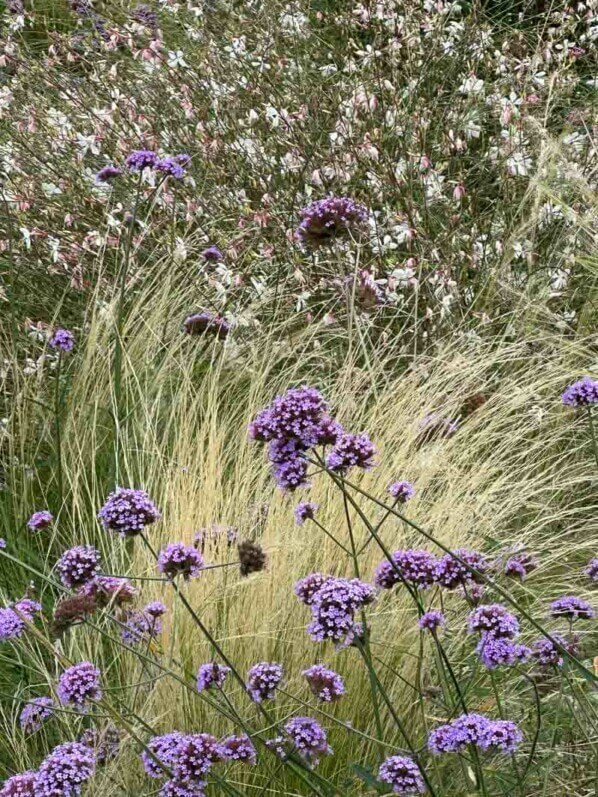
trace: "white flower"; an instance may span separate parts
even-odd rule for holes
[[[514,176],[527,176],[533,164],[532,157],[521,152],[514,152],[507,160],[507,169],[509,173]]]
[[[485,84],[483,80],[479,79],[472,75],[465,79],[463,83],[460,85],[458,90],[465,95],[479,95],[484,93]]]
[[[546,202],[541,206],[539,213],[539,226],[543,228],[549,225],[555,220],[563,217],[563,213],[561,208],[550,203],[551,202]]]
[[[184,59],[182,50],[178,50],[176,51],[169,51],[168,58],[168,65],[170,68],[187,67],[187,64]]]

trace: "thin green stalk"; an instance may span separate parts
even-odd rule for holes
[[[55,442],[57,462],[58,515],[61,511],[63,506],[64,497],[63,488],[63,462],[62,453],[61,404],[61,392],[60,385],[61,381],[62,359],[62,354],[59,350],[55,374],[54,407],[55,435]]]
[[[598,441],[596,433],[592,410],[592,406],[588,406],[587,408],[588,424],[589,426],[595,461],[598,466]]]

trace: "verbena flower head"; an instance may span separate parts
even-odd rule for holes
[[[573,407],[588,406],[598,403],[598,382],[588,377],[585,377],[580,380],[573,383],[562,393],[562,404]]]
[[[224,259],[224,255],[217,245],[210,245],[200,253],[206,261],[214,263],[220,262]]]
[[[118,488],[109,495],[104,505],[97,515],[105,530],[113,531],[125,537],[138,535],[144,531],[145,527],[159,520],[161,516],[160,512],[144,490],[125,488]]]
[[[431,731],[428,737],[428,746],[432,753],[437,754],[462,750],[470,744],[479,745],[485,734],[490,720],[481,714],[473,713],[468,713],[462,715],[454,720]]]
[[[147,611],[147,606],[143,610],[130,613],[126,617],[124,625],[121,629],[121,637],[125,644],[132,646],[139,644],[147,645],[151,640],[157,638],[162,630],[161,616],[164,612],[157,614],[152,614]],[[159,601],[155,603],[159,606]]]
[[[250,695],[255,702],[261,702],[265,700],[271,700],[275,698],[275,691],[282,681],[283,675],[283,670],[282,665],[272,662],[261,662],[251,667],[248,673],[247,688]]]
[[[302,244],[315,248],[332,243],[336,239],[349,237],[351,235],[359,236],[365,232],[369,215],[366,207],[347,197],[333,197],[315,201],[300,211],[300,223],[295,235]]]
[[[279,488],[288,494],[301,487],[308,486],[308,463],[304,456],[305,448],[296,440],[292,439],[288,441],[273,440],[269,446],[269,458],[272,465],[271,472]]]
[[[332,750],[327,741],[327,735],[325,731],[317,721],[309,717],[293,717],[284,726],[284,730],[289,738],[295,752],[304,759],[312,766],[317,766],[321,756],[332,754]]]
[[[0,538],[0,550],[2,550],[6,549],[7,545],[6,541],[4,538]]]
[[[378,566],[374,576],[374,582],[379,588],[390,589],[397,584],[405,582],[414,587],[422,589],[426,589],[434,583],[435,579],[437,560],[429,551],[423,549],[395,550],[391,555],[392,563],[385,558]]]
[[[366,434],[356,434],[344,433],[339,436],[335,444],[326,457],[326,465],[333,472],[344,474],[353,467],[368,469],[373,467],[376,450],[372,442]]]
[[[420,616],[418,623],[420,629],[425,630],[435,631],[444,624],[445,620],[444,614],[442,612],[435,610],[429,610]]]
[[[64,353],[70,352],[74,346],[75,340],[73,332],[65,329],[59,328],[54,331],[48,340],[48,345],[52,348],[60,351]]]
[[[288,757],[289,740],[280,735],[265,741],[265,746],[281,760],[286,760]]]
[[[204,783],[203,777],[215,762],[219,761],[221,757],[217,738],[205,732],[191,735],[184,735],[177,744],[173,756],[173,768],[174,780],[184,783]]]
[[[69,596],[61,601],[56,605],[52,619],[52,632],[55,637],[60,637],[70,628],[74,625],[81,622],[87,617],[92,615],[98,609],[98,603],[94,595],[84,595],[78,594]]]
[[[37,601],[28,597],[24,597],[13,604],[13,608],[18,613],[26,617],[29,621],[33,621],[36,614],[42,611],[42,605]]]
[[[289,389],[285,394],[277,396],[270,405],[259,413],[250,426],[250,438],[262,442],[276,439],[285,441],[292,439],[300,441],[304,445],[309,446],[313,438],[314,432],[328,407],[326,402],[318,390],[307,386]]]
[[[20,714],[19,719],[19,723],[21,728],[25,733],[30,734],[40,730],[44,723],[54,715],[54,705],[52,699],[48,697],[41,697],[33,700],[25,705]]]
[[[332,670],[328,669],[322,665],[316,664],[302,671],[302,675],[306,678],[311,690],[316,697],[323,702],[332,702],[338,700],[345,692],[345,686],[342,677]]]
[[[100,700],[102,696],[102,691],[100,687],[100,670],[90,662],[84,661],[66,669],[60,677],[57,688],[57,693],[60,700],[64,705],[72,706],[80,710],[84,709],[88,700]]]
[[[136,150],[129,154],[126,159],[126,165],[132,172],[140,172],[147,168],[154,168],[158,160],[158,156],[154,151],[144,150]]]
[[[185,170],[178,156],[167,156],[156,161],[155,166],[156,171],[163,173],[176,179],[182,179],[185,175]]]
[[[102,765],[115,758],[118,754],[121,741],[121,735],[117,728],[113,725],[108,725],[104,728],[88,728],[82,733],[79,739],[80,742],[93,750],[98,765]]]
[[[311,637],[315,641],[351,642],[355,635],[355,614],[364,606],[375,600],[375,592],[372,586],[356,579],[332,578],[324,583],[313,596],[310,606],[313,618],[307,629]]]
[[[538,560],[533,556],[526,552],[520,552],[513,555],[506,560],[503,571],[505,575],[513,578],[517,578],[523,582],[527,575],[538,567]]]
[[[411,758],[395,755],[387,758],[380,767],[378,773],[379,780],[390,785],[394,793],[402,795],[415,795],[425,793],[426,787],[419,767]]]
[[[0,642],[6,641],[12,639],[18,638],[25,630],[25,622],[10,608],[0,608]]]
[[[312,603],[314,596],[324,584],[334,579],[334,577],[330,575],[314,572],[296,582],[294,589],[295,594],[301,602],[309,606]]]
[[[35,785],[36,773],[32,771],[27,771],[13,776],[7,779],[0,790],[0,797],[36,797]]]
[[[165,767],[170,769],[174,766],[177,747],[184,737],[183,733],[174,731],[166,734],[154,737],[148,742],[147,747],[154,755]],[[141,754],[142,763],[145,771],[148,776],[154,778],[160,778],[165,776],[165,771],[149,754],[145,749]]]
[[[244,540],[237,547],[240,564],[240,574],[245,577],[255,572],[260,572],[265,568],[267,560],[267,555],[259,545],[248,540]]]
[[[563,655],[559,647],[551,640],[545,637],[541,637],[534,642],[532,646],[532,657],[542,666],[554,666],[561,667],[563,664]],[[565,650],[572,655],[577,655],[579,639],[576,635],[569,639],[565,638],[559,634],[553,633],[552,638]]]
[[[598,556],[590,561],[584,572],[593,582],[598,582]]]
[[[579,597],[570,595],[562,597],[552,602],[549,607],[551,616],[559,618],[562,617],[572,620],[585,619],[591,619],[595,616],[595,612],[589,603]]]
[[[477,574],[472,572],[470,568],[484,574],[488,567],[487,560],[481,553],[467,549],[457,549],[453,552],[462,562],[457,559],[453,554],[446,554],[439,559],[435,567],[435,581],[441,586],[451,590],[461,586],[465,586],[469,582],[478,580]]]
[[[531,649],[525,646],[514,642],[510,639],[497,637],[490,633],[484,633],[481,638],[476,648],[476,652],[485,668],[491,670],[501,666],[506,666],[510,667],[527,662],[532,654]]]
[[[396,481],[389,485],[388,492],[398,503],[405,503],[415,496],[415,489],[408,481]]]
[[[226,761],[233,761],[246,763],[254,765],[257,761],[257,756],[255,748],[250,739],[247,735],[232,735],[222,740],[219,744],[219,749],[220,757]]]
[[[61,582],[66,586],[73,589],[78,588],[95,577],[98,573],[100,562],[100,554],[96,549],[90,546],[76,546],[64,552],[58,561],[56,566]]]
[[[92,597],[96,602],[98,607],[103,608],[111,604],[119,606],[131,602],[137,593],[136,589],[125,577],[115,577],[98,575],[80,587],[78,594],[82,596]]]
[[[35,778],[35,797],[79,797],[84,784],[93,777],[95,770],[95,757],[92,750],[79,742],[67,742],[56,747],[41,764]]]
[[[158,619],[167,613],[167,608],[163,602],[159,601],[152,601],[145,605],[142,610],[144,614],[154,619]]]
[[[185,332],[190,335],[202,335],[206,334],[220,340],[226,339],[231,329],[230,323],[222,316],[205,311],[201,311],[185,318],[183,325]]]
[[[512,614],[501,604],[486,604],[478,607],[470,614],[468,621],[468,629],[470,633],[476,632],[490,634],[496,638],[512,638],[518,635],[519,631],[519,624],[516,617]]]
[[[205,797],[206,793],[205,788],[208,782],[200,781],[192,783],[188,782],[184,783],[175,779],[170,779],[165,781],[159,793],[159,797]]]
[[[318,504],[305,501],[307,502],[301,502],[296,506],[294,510],[295,522],[297,526],[302,526],[306,520],[313,519],[318,508]]]
[[[484,750],[491,749],[496,749],[506,754],[510,754],[515,752],[523,739],[523,735],[519,727],[514,722],[507,720],[492,720],[488,724],[479,742],[479,746]]]
[[[100,169],[96,176],[96,182],[101,183],[107,183],[121,175],[122,173],[121,169],[115,166],[116,165],[109,164]]]
[[[41,510],[36,512],[28,519],[27,525],[30,530],[34,532],[38,532],[50,526],[53,522],[54,518],[51,512],[47,510]]]
[[[133,10],[133,19],[143,25],[151,29],[155,32],[158,24],[158,18],[156,12],[154,11],[148,6],[144,4],[140,4]]]
[[[213,662],[200,665],[198,670],[196,682],[198,692],[214,688],[221,689],[231,669],[230,667]]]
[[[172,579],[180,575],[186,580],[199,576],[204,566],[204,561],[202,555],[194,547],[185,545],[181,542],[174,542],[168,544],[160,551],[157,564],[159,572]]]

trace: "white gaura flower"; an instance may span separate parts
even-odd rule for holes
[[[484,93],[485,86],[484,81],[475,77],[475,75],[471,75],[463,81],[458,90],[465,95],[480,95]]]
[[[560,207],[556,206],[549,202],[546,202],[541,206],[538,219],[539,225],[542,229],[546,227],[556,220],[564,217],[563,211]]]
[[[513,176],[527,176],[529,173],[533,165],[533,160],[530,156],[522,152],[514,152],[507,160],[507,171]]]
[[[188,66],[184,59],[182,50],[178,50],[176,51],[169,51],[168,58],[168,66],[171,68],[183,68]]]

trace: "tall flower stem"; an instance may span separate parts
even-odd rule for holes
[[[592,406],[587,407],[588,422],[592,443],[594,456],[597,466],[598,464],[598,440],[596,432],[592,410]]]
[[[61,390],[62,354],[58,349],[58,355],[55,374],[54,397],[55,442],[57,462],[57,479],[58,501],[58,514],[62,510],[64,498],[63,485],[63,469],[61,411],[62,413]]]

